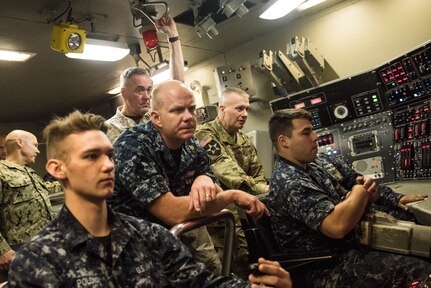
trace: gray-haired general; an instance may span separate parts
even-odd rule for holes
[[[150,118],[149,112],[150,108],[151,93],[153,88],[153,82],[150,77],[150,72],[146,69],[138,67],[132,67],[127,69],[121,74],[120,79],[121,96],[124,104],[116,109],[116,114],[107,120],[108,129],[107,134],[112,143],[116,141],[120,134],[128,128],[138,124],[148,122]],[[170,56],[170,70],[172,79],[175,79],[184,82],[184,61],[180,42],[175,22],[170,16],[165,16],[154,22],[159,30],[164,32],[168,37]]]
[[[249,96],[246,92],[238,88],[232,87],[227,87],[222,93],[219,99],[218,110],[218,116],[215,120],[205,123],[196,131],[195,136],[200,142],[200,144],[207,152],[211,159],[211,168],[224,189],[239,189],[254,195],[262,194],[268,190],[268,184],[265,178],[263,167],[258,157],[256,149],[249,138],[242,129],[248,117],[248,111],[250,107]],[[247,244],[235,206],[229,208],[233,210],[236,220],[236,235],[234,243],[233,266],[233,271],[238,275],[246,276],[248,273],[248,257]],[[224,223],[214,223],[207,226],[215,247],[220,257],[222,257],[224,248]]]

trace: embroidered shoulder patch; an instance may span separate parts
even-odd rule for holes
[[[210,156],[217,156],[221,154],[221,148],[219,143],[214,140],[213,140],[208,143],[208,144],[205,148],[207,152]]]
[[[213,139],[209,136],[207,135],[199,141],[199,143],[201,147],[204,147]]]

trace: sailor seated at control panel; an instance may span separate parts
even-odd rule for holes
[[[406,203],[424,199],[426,195],[401,195],[386,187],[380,187],[370,178],[359,175],[344,163],[323,155],[317,155],[317,136],[314,132],[311,122],[311,115],[308,111],[300,109],[286,109],[277,111],[271,118],[269,124],[270,137],[276,148],[277,156],[270,185],[270,190],[265,200],[271,215],[271,224],[278,247],[284,251],[290,250],[305,251],[327,249],[335,252],[335,256],[324,265],[320,263],[308,271],[306,287],[399,287],[409,287],[413,281],[425,278],[431,271],[431,264],[426,261],[413,257],[371,250],[355,242],[355,229],[368,209],[384,209],[396,217],[414,220],[414,216],[404,209]]]

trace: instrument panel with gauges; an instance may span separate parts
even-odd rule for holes
[[[286,108],[302,108],[311,112],[312,118],[312,124],[318,136],[319,151],[334,157],[341,157],[358,172],[383,182],[416,179],[431,179],[431,41],[380,66],[352,76],[326,83],[318,87],[296,93],[270,102],[271,109],[275,111]]]

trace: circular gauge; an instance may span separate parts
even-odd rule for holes
[[[347,117],[349,113],[348,108],[344,105],[340,105],[336,106],[333,112],[335,117],[338,119],[343,119]]]
[[[67,41],[67,47],[71,50],[76,50],[81,47],[82,43],[82,40],[81,35],[80,35],[77,33],[71,33],[68,38]]]
[[[201,85],[199,81],[195,80],[193,80],[190,84],[190,88],[194,91],[200,91],[201,87]]]

